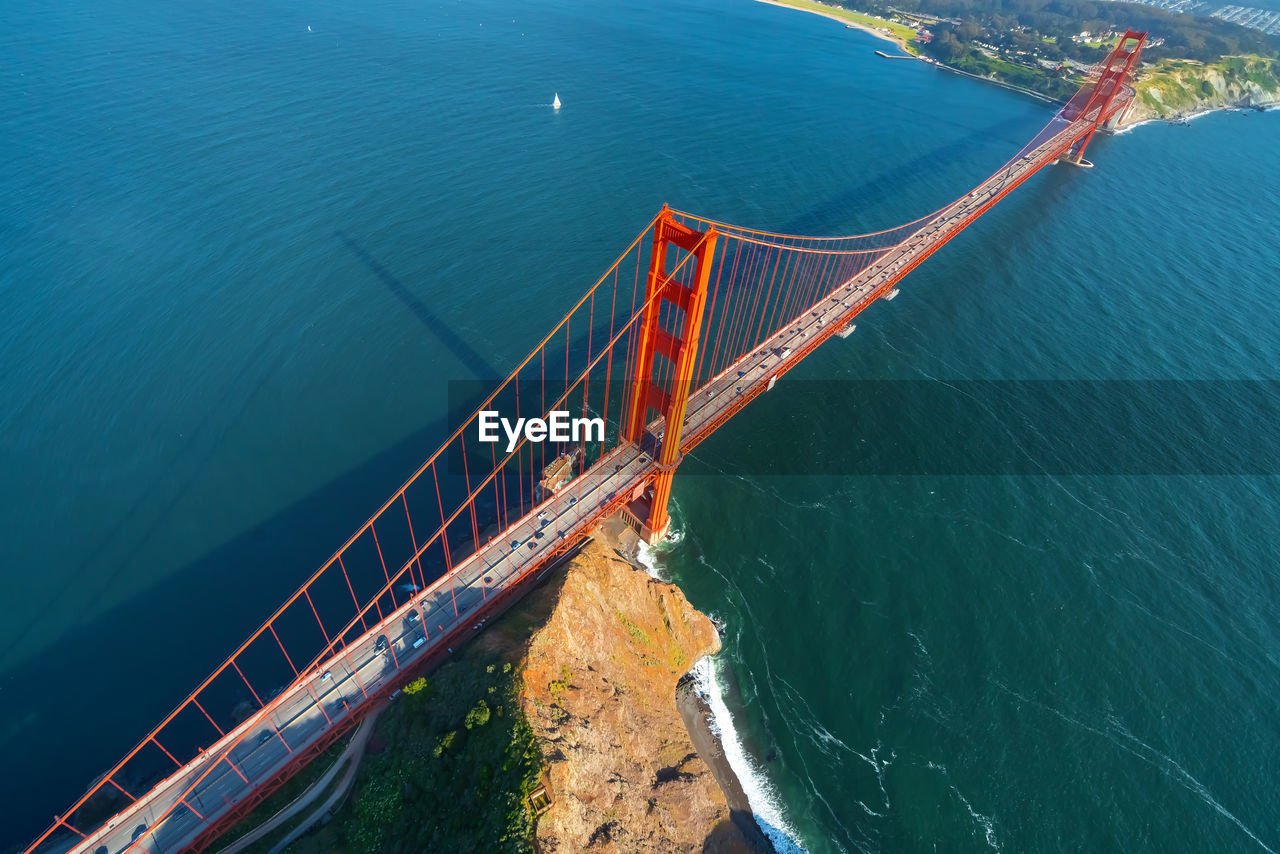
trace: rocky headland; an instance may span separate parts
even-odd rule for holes
[[[1184,118],[1210,111],[1237,108],[1266,108],[1280,105],[1280,62],[1262,57],[1225,57],[1215,63],[1206,64],[1187,60],[1166,60],[1150,68],[1144,68],[1135,85],[1137,97],[1126,118],[1126,125],[1151,120]]]
[[[654,579],[605,538],[590,544],[568,564],[551,615],[532,637],[522,671],[522,705],[544,759],[553,802],[537,820],[536,841],[540,852],[748,852],[772,850],[750,816],[742,791],[709,732],[693,691],[677,688],[695,661],[720,650],[719,636],[710,619],[692,607],[678,587]]]

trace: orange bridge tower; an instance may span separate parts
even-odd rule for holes
[[[637,490],[628,509],[640,525],[640,536],[650,544],[663,537],[669,526],[667,507],[674,473],[681,460],[680,443],[687,404],[689,399],[717,234],[714,228],[700,232],[676,221],[665,204],[654,225],[650,268],[647,277],[645,306],[633,368],[625,398],[628,402],[621,438],[639,445],[654,457],[656,471],[650,483]],[[655,410],[661,418],[648,430],[649,410]],[[680,253],[669,253],[672,247],[694,257],[674,257]],[[677,272],[668,274],[668,264],[675,264]]]

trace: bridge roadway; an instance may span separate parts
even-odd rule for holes
[[[698,390],[688,403],[682,445],[687,451],[758,394],[767,389],[769,381],[791,369],[818,345],[845,327],[868,305],[889,293],[892,286],[964,228],[973,219],[1044,166],[1052,163],[1092,127],[1092,123],[1079,118],[1073,123],[1059,116],[1052,121],[1047,138],[958,200],[921,223],[920,227],[869,265]]]
[[[410,598],[341,653],[307,674],[270,702],[264,717],[241,725],[73,847],[44,849],[94,854],[178,852],[211,822],[289,764],[292,753],[304,749],[333,724],[351,714],[385,682],[438,648],[450,631],[472,620],[481,625],[486,601],[530,574],[557,541],[570,543],[587,534],[603,509],[644,481],[653,472],[653,435],[639,446],[627,443],[613,450],[589,469],[445,576]],[[922,224],[916,231],[704,386],[688,401],[684,447],[692,446],[825,339],[831,336],[996,200],[1065,151],[1091,124],[1055,119],[1062,127],[1043,143]],[[226,756],[231,761],[218,763],[180,804],[182,792],[214,763]],[[661,438],[661,423],[649,427]],[[148,827],[151,833],[133,845]]]

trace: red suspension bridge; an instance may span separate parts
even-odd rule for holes
[[[1129,31],[1060,112],[1008,162],[967,194],[922,218],[878,233],[826,238],[766,233],[664,208],[514,371],[374,515],[192,693],[25,850],[96,853],[201,851],[414,674],[447,654],[584,538],[602,517],[618,512],[651,543],[666,532],[671,481],[683,456],[877,299],[894,297],[896,283],[1038,170],[1057,161],[1079,165],[1095,132],[1121,118],[1133,101],[1132,77],[1146,34]],[[522,439],[512,448],[478,442],[479,413],[485,409],[525,418],[564,410],[604,420],[604,438],[551,446]],[[542,478],[550,463],[571,458],[574,476],[553,491]]]

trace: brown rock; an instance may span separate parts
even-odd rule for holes
[[[676,684],[699,657],[719,651],[719,636],[708,619],[690,605],[678,587],[657,581],[595,542],[570,562],[551,616],[532,638],[524,670],[524,708],[547,761],[553,804],[538,820],[537,841],[540,852],[743,852],[753,850],[731,820],[724,793],[695,749],[675,704]]]

